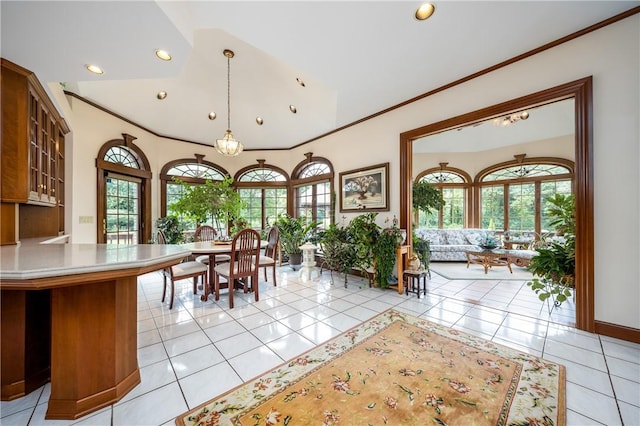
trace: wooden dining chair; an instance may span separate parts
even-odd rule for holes
[[[229,297],[229,307],[233,309],[234,305],[233,295],[235,284],[241,282],[245,293],[251,289],[254,293],[255,301],[259,301],[258,276],[260,253],[260,236],[258,232],[252,229],[242,229],[234,238],[232,242],[231,249],[230,262],[216,265],[214,269],[214,277],[215,299],[218,302],[221,288],[220,277],[226,277]]]
[[[197,295],[197,280],[199,276],[204,281],[206,278],[208,267],[200,262],[192,261],[183,261],[183,262],[164,269],[163,272],[163,289],[162,302],[165,301],[167,286],[168,285],[167,281],[169,280],[171,284],[170,304],[169,309],[173,308],[175,289],[175,282],[186,279],[193,278],[193,293]],[[157,244],[166,244],[166,238],[163,232],[160,229],[157,234],[156,241]]]
[[[198,242],[201,241],[215,241],[217,235],[217,231],[212,227],[208,225],[201,225],[196,228],[194,236],[194,241]],[[225,254],[219,254],[215,256],[215,263],[216,265],[220,263],[229,262],[230,260],[230,256]],[[210,255],[200,255],[195,260],[209,266]]]
[[[259,263],[259,268],[263,268],[265,281],[267,281],[267,268],[271,266],[272,270],[273,283],[276,287],[276,261],[277,253],[279,242],[279,230],[277,226],[273,226],[269,231],[267,241],[267,245],[265,248],[264,254],[260,256]]]

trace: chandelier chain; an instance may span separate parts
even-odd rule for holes
[[[227,88],[227,96],[228,100],[227,104],[228,108],[227,121],[228,122],[227,129],[231,129],[230,124],[230,58],[231,57],[227,56],[227,63],[228,61],[227,68],[227,83],[228,81]]]

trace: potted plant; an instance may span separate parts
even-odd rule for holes
[[[552,205],[547,210],[550,219],[550,224],[555,228],[557,233],[562,235],[561,239],[552,241],[545,247],[536,248],[537,255],[533,257],[527,269],[537,276],[527,283],[538,296],[541,301],[547,301],[550,313],[554,307],[558,307],[572,295],[572,290],[575,286],[575,200],[574,195],[556,194],[546,200]]]
[[[386,288],[391,284],[396,284],[391,281],[393,275],[394,267],[396,260],[396,251],[398,247],[402,242],[404,237],[395,220],[391,227],[383,229],[376,241],[373,247],[373,254],[375,270],[375,279],[381,288]],[[402,277],[397,277],[397,279],[402,279]]]
[[[190,220],[193,220],[197,226],[210,220],[214,222],[219,234],[228,227],[241,220],[240,214],[243,204],[239,194],[232,185],[234,179],[227,177],[221,181],[214,181],[208,180],[202,185],[193,185],[174,179],[175,182],[181,184],[184,188],[184,192],[180,199],[170,206],[172,210]]]
[[[333,278],[332,274],[335,269],[344,274],[344,285],[347,286],[347,278],[352,269],[355,265],[356,257],[355,245],[350,242],[348,229],[344,227],[340,227],[335,224],[330,224],[328,228],[318,233],[318,243],[322,252],[324,264],[328,266],[331,276],[330,281],[333,285]]]
[[[412,191],[412,208],[417,211],[422,211],[430,215],[431,210],[438,210],[445,205],[445,201],[439,189],[430,183],[425,181],[420,181],[413,184]]]
[[[350,221],[348,226],[349,238],[355,249],[355,262],[354,267],[364,273],[368,278],[373,266],[374,252],[374,247],[380,235],[381,229],[375,220],[378,213],[372,212],[359,215]]]
[[[445,205],[445,201],[440,190],[430,183],[425,181],[420,181],[413,184],[412,191],[412,206],[415,212],[422,211],[427,214],[431,214],[432,210],[438,210]],[[412,243],[413,252],[418,256],[426,271],[429,271],[430,265],[430,242],[416,233],[414,228]]]
[[[289,265],[295,270],[299,269],[302,262],[302,251],[300,248],[311,236],[312,232],[318,227],[319,223],[314,221],[308,221],[306,217],[302,216],[295,218],[287,214],[279,214],[273,225],[278,227],[281,247],[284,254],[288,256],[289,260]]]
[[[159,218],[156,221],[156,225],[157,229],[162,231],[166,238],[168,244],[178,244],[184,242],[184,234],[183,236],[184,226],[177,216],[170,215],[170,216]]]

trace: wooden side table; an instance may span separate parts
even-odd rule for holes
[[[416,294],[419,300],[421,290],[426,297],[426,281],[428,272],[426,270],[422,271],[415,271],[405,270],[403,274],[402,282],[404,283],[405,293],[407,296],[410,292]]]

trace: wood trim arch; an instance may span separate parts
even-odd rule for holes
[[[474,199],[473,180],[467,172],[458,168],[448,166],[448,163],[440,163],[440,167],[435,167],[424,170],[417,175],[413,182],[418,182],[423,177],[429,174],[444,171],[451,172],[460,176],[464,179],[464,183],[445,183],[435,186],[458,187],[466,188],[465,199],[465,203],[464,222],[466,227],[470,227],[474,223],[475,211]],[[440,211],[439,214],[439,223],[442,223],[442,216]],[[414,218],[417,222],[417,211]]]
[[[145,243],[151,240],[152,236],[151,215],[151,185],[152,173],[150,169],[150,164],[144,152],[133,142],[136,138],[128,134],[122,133],[123,139],[113,139],[106,142],[100,147],[96,160],[97,178],[97,210],[96,239],[97,243],[105,243],[102,224],[105,219],[104,214],[105,208],[104,201],[105,199],[103,190],[105,186],[105,177],[107,172],[113,172],[125,175],[136,177],[141,179],[141,207],[140,217],[141,223],[140,242]],[[107,151],[114,146],[124,146],[134,153],[142,169],[137,169],[110,162],[104,160]]]
[[[174,166],[182,164],[192,164],[194,163],[206,165],[220,172],[224,176],[230,177],[229,171],[217,164],[204,159],[205,155],[201,154],[194,154],[194,158],[186,158],[169,161],[161,169],[159,178],[160,180],[160,217],[165,217],[167,213],[167,182],[172,180],[174,176],[167,173]],[[194,184],[204,184],[207,179],[182,176],[180,180],[187,183]]]
[[[593,156],[593,101],[592,76],[581,79],[501,103],[404,132],[400,134],[400,227],[406,229],[410,226],[411,212],[412,157],[413,153],[412,141],[420,137],[471,124],[525,108],[542,105],[560,100],[573,98],[575,111],[575,163],[576,233],[576,327],[591,332],[595,332],[594,305],[594,207]],[[411,244],[411,233],[408,233],[408,244]]]
[[[533,157],[531,158],[525,158],[521,161],[516,160],[512,160],[494,164],[478,172],[474,178],[473,182],[478,184],[482,183],[482,179],[492,172],[521,164],[546,164],[566,167],[570,170],[570,174],[573,176],[575,169],[575,164],[573,161],[557,157]],[[562,177],[563,175],[557,175]]]

